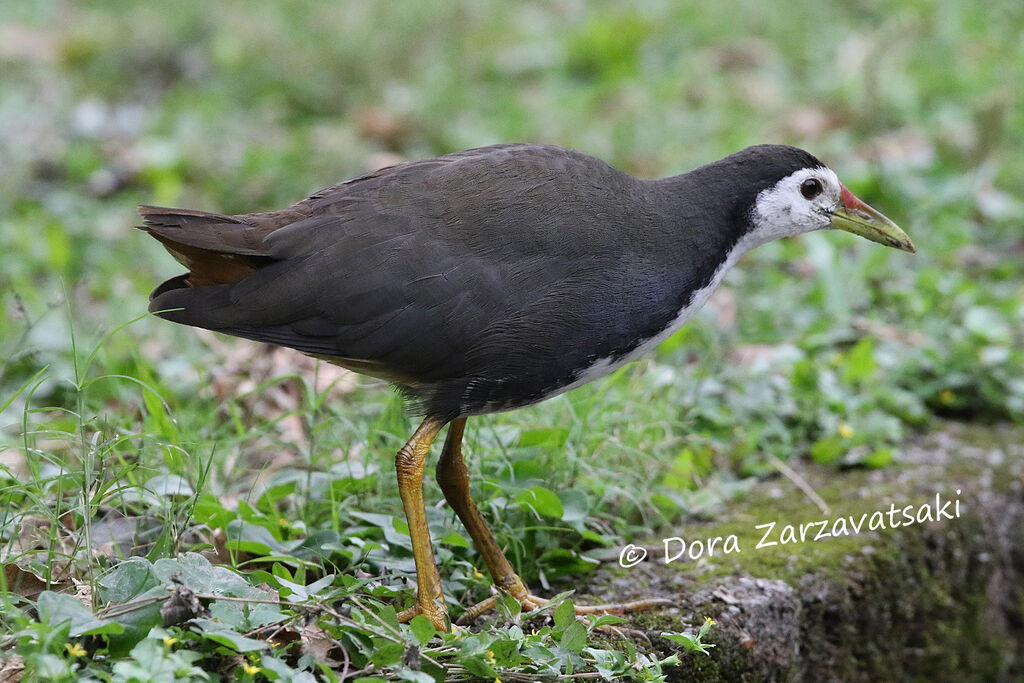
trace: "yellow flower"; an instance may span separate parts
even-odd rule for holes
[[[473,568],[474,578],[479,579],[485,578],[484,577],[484,575],[475,567]]]
[[[953,391],[949,389],[945,389],[940,392],[939,397],[940,402],[944,405],[949,405],[954,402],[956,397]]]
[[[165,646],[170,647],[174,645],[174,644],[178,642],[178,638],[169,636],[163,636],[162,640]]]
[[[68,653],[71,657],[81,657],[87,654],[86,650],[80,644],[76,643],[66,643],[65,648]]]
[[[243,669],[245,673],[251,675],[255,675],[261,671],[261,668],[253,664],[247,663],[243,663]]]
[[[715,625],[716,623],[715,621],[710,618],[711,617],[706,616],[705,619],[707,624],[710,625]]]
[[[839,434],[844,438],[851,438],[854,434],[854,429],[850,425],[846,423],[842,423],[839,427]]]
[[[486,654],[487,657],[491,664],[495,664],[496,663],[496,659],[494,654],[492,650],[488,650]]]

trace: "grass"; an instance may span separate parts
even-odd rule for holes
[[[1024,110],[1016,84],[1024,80],[1024,11],[1011,0],[978,6],[939,0],[866,6],[811,2],[733,7],[602,2],[584,5],[418,4],[225,3],[212,7],[94,2],[70,7],[30,2],[0,8],[3,68],[0,209],[0,529],[4,569],[0,648],[18,652],[38,677],[130,680],[197,667],[241,680],[335,678],[345,671],[383,677],[447,674],[543,678],[584,668],[602,675],[658,679],[662,665],[625,643],[611,651],[556,613],[532,636],[511,613],[473,636],[434,638],[420,625],[398,627],[390,610],[410,602],[411,559],[393,478],[393,454],[413,429],[393,391],[292,354],[182,329],[143,315],[149,290],[180,267],[132,226],[137,202],[231,211],[277,208],[328,184],[383,164],[500,141],[531,140],[575,146],[643,176],[677,173],[759,141],[799,143],[830,163],[852,190],[902,224],[920,249],[913,258],[843,235],[818,235],[767,245],[747,256],[703,314],[649,357],[600,382],[533,408],[470,420],[466,444],[475,497],[516,567],[533,586],[556,592],[595,567],[587,552],[647,535],[715,505],[782,460],[807,457],[841,466],[886,466],[909,433],[949,420],[1020,421],[1024,411],[1024,244]],[[452,612],[488,594],[478,561],[450,510],[428,510]],[[177,572],[196,595],[235,595],[252,605],[200,598],[212,615],[161,631],[148,600]],[[428,471],[426,500],[442,499]]]

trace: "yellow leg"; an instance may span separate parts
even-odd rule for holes
[[[436,478],[448,503],[456,513],[471,536],[491,575],[494,582],[498,587],[507,591],[522,603],[529,603],[531,597],[523,582],[514,571],[470,496],[468,472],[462,456],[461,447],[466,418],[458,418],[450,424],[445,444],[437,467]]]
[[[470,496],[468,472],[462,456],[461,448],[466,418],[458,418],[451,422],[444,447],[437,467],[436,478],[445,497],[468,531],[484,561],[496,586],[510,593],[527,610],[536,609],[548,603],[546,599],[533,595],[514,571]],[[620,613],[671,604],[669,600],[651,599],[627,603],[580,606],[576,607],[577,614],[608,613]],[[489,598],[469,608],[458,620],[458,624],[469,623],[494,606],[494,598]]]
[[[424,504],[422,486],[425,460],[433,441],[444,424],[441,420],[427,417],[396,456],[396,468],[399,491],[408,523],[417,575],[417,604],[399,614],[399,620],[404,622],[419,614],[427,616],[437,630],[448,631],[450,626],[445,606],[439,574],[433,553]]]

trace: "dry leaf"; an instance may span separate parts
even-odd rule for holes
[[[16,683],[22,680],[25,670],[24,660],[19,656],[15,655],[5,659],[0,659],[0,683]]]

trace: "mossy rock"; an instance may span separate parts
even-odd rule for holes
[[[715,644],[710,656],[679,652],[684,664],[667,669],[669,680],[691,681],[840,680],[947,680],[1007,681],[1024,679],[1024,432],[1020,427],[966,427],[954,425],[906,445],[898,464],[877,471],[806,468],[799,473],[830,507],[823,513],[786,478],[764,483],[730,508],[725,519],[655,534],[648,561],[630,568],[605,571],[590,593],[604,601],[651,596],[677,596],[678,607],[631,616],[630,625],[647,633],[654,649],[667,656],[679,647],[660,637],[660,632],[694,630],[709,616],[718,623],[706,639]],[[677,536],[705,542],[705,555],[695,561],[679,559],[666,565],[660,538]],[[707,554],[706,538],[735,536],[739,552]],[[812,540],[824,519],[829,532],[840,518],[847,533]],[[771,521],[773,546],[756,548]],[[780,543],[787,524],[796,542]],[[908,523],[904,508],[915,518]]]

